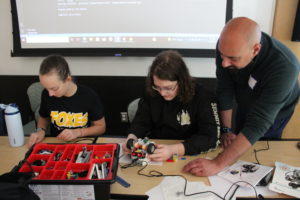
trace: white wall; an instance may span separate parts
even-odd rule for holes
[[[153,58],[149,57],[67,57],[73,75],[118,76],[145,76]],[[0,75],[37,75],[40,63],[43,58],[41,57],[11,57],[10,52],[12,49],[12,29],[10,7],[10,0],[1,0],[0,3]],[[253,0],[249,1],[241,0],[233,0],[233,16],[246,16],[253,19],[258,22],[264,32],[271,34],[272,32],[273,18],[276,0]],[[215,77],[215,67],[213,58],[185,58],[185,60],[190,69],[192,76],[199,77]]]

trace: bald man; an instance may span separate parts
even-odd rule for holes
[[[221,140],[224,151],[212,160],[202,159],[196,159],[187,164],[183,169],[184,172],[189,172],[197,176],[209,176],[217,173],[235,161],[253,145],[258,140],[262,137],[272,139],[276,139],[280,138],[283,130],[293,113],[299,98],[300,92],[298,78],[300,65],[295,55],[285,46],[280,42],[264,33],[260,29],[257,23],[245,17],[231,19],[224,28],[220,36],[217,47],[216,59],[217,91],[220,115],[222,126],[222,133]],[[235,99],[237,106],[235,119],[236,125],[235,130],[232,130],[232,111]]]

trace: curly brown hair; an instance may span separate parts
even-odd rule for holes
[[[148,75],[146,79],[146,90],[149,95],[154,96],[158,94],[152,87],[154,85],[153,76],[157,76],[160,80],[178,81],[178,97],[181,102],[186,103],[192,99],[194,95],[195,82],[193,78],[191,77],[188,69],[180,54],[177,51],[170,50],[161,52],[157,55],[149,69]]]

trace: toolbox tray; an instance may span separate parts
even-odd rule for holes
[[[32,172],[32,169],[37,175],[30,182],[30,184],[106,184],[110,184],[115,182],[118,166],[118,157],[120,149],[119,144],[114,143],[92,144],[59,144],[37,143],[25,154],[25,158],[16,167],[13,171],[24,172]],[[103,178],[93,178],[91,173],[94,173],[93,166],[95,164],[101,164],[107,162],[106,176]],[[85,149],[91,153],[89,161],[85,163],[77,163],[75,162],[79,153]],[[70,178],[70,172],[75,174],[84,172],[85,176],[79,176]],[[32,164],[36,161],[39,162],[43,160],[43,166],[36,166]],[[45,152],[45,150],[49,152],[46,154],[40,152]],[[59,158],[55,155],[60,154]]]

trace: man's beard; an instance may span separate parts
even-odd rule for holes
[[[228,67],[226,67],[230,70],[238,70],[238,68],[236,66],[232,65]]]
[[[227,69],[229,70],[229,73],[234,74],[236,74],[241,70],[235,66],[231,65],[233,66],[229,66]]]

